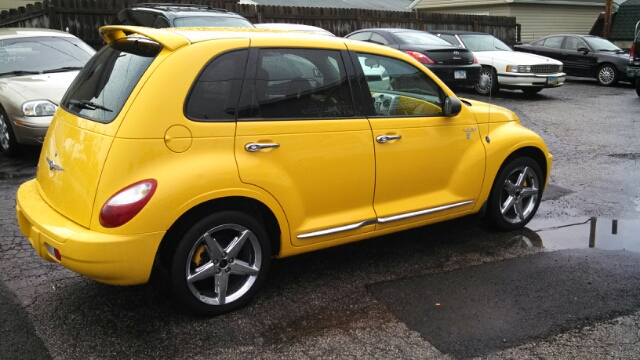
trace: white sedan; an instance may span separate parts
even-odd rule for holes
[[[557,60],[542,56],[514,51],[501,41],[490,34],[484,33],[457,31],[434,31],[433,33],[455,45],[471,50],[482,66],[480,77],[478,82],[475,86],[476,91],[483,95],[488,95],[501,89],[519,89],[528,94],[535,94],[546,88],[558,87],[564,84],[567,75],[563,72],[563,63]]]

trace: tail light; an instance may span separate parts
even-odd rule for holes
[[[128,222],[140,212],[149,201],[153,195],[157,187],[157,181],[153,179],[147,179],[133,184],[119,191],[108,200],[102,208],[99,219],[102,226],[108,228],[112,228],[120,226]]]
[[[635,43],[631,45],[630,54],[630,61],[633,61],[635,52],[635,47],[636,47]]]
[[[477,58],[474,56],[473,64],[478,64],[479,63]]]
[[[424,54],[418,52],[410,51],[406,51],[406,53],[410,55],[418,61],[423,64],[431,65],[436,63],[430,58]]]

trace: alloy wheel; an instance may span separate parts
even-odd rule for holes
[[[5,150],[9,148],[10,134],[8,128],[8,126],[4,117],[0,112],[0,145]]]
[[[515,169],[509,174],[504,182],[500,198],[500,211],[504,220],[510,223],[515,224],[525,221],[527,218],[535,209],[540,190],[540,185],[537,173],[527,166],[523,166]]]

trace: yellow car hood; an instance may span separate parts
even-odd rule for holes
[[[495,105],[479,101],[467,99],[461,99],[461,100],[472,105],[467,108],[474,113],[477,121],[479,124],[486,123],[493,123],[515,121],[520,121],[515,113],[505,108]]]

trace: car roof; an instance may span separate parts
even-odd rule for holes
[[[66,32],[58,30],[47,29],[41,28],[0,28],[0,38],[13,38],[36,37],[48,36],[57,37],[75,37],[75,36]]]
[[[413,29],[395,28],[365,28],[367,29],[362,29],[355,31],[354,32],[354,33],[358,32],[371,31],[384,31],[392,33],[405,32],[419,32],[424,33],[425,31]]]
[[[466,31],[450,30],[428,30],[428,32],[435,34],[439,34],[458,35],[472,34],[483,35],[490,35],[492,34],[481,32]]]

